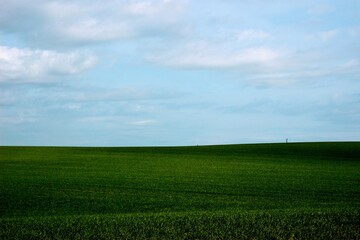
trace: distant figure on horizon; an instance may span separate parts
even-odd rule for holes
[[[286,138],[286,143],[288,143],[288,138]]]

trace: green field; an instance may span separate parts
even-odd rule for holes
[[[0,239],[274,239],[360,239],[360,142],[337,143],[313,143],[261,144],[185,147],[135,147],[113,148],[48,147],[0,147]]]

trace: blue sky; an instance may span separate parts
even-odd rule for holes
[[[359,141],[360,135],[360,2],[356,0],[306,0],[302,1],[228,0],[197,1],[193,0],[123,0],[96,1],[0,0],[0,145],[44,145],[109,146],[190,145],[269,142],[300,141]]]

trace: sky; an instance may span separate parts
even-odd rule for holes
[[[0,145],[87,146],[159,146],[283,142],[288,138],[290,142],[329,141],[360,141],[360,0],[304,0],[300,1],[266,0],[117,0],[98,1],[71,0],[0,0]]]

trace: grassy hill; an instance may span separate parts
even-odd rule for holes
[[[222,239],[360,239],[360,142],[344,143],[306,143],[234,145],[187,147],[140,147],[106,148],[54,147],[0,147],[0,239],[27,238],[46,239],[118,239],[129,238]]]

